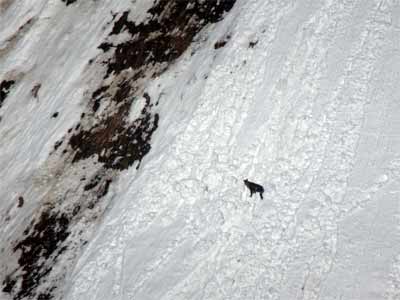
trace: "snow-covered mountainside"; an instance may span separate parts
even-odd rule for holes
[[[400,299],[400,0],[112,0],[0,0],[0,300],[39,299],[88,300],[265,299],[332,299],[353,300]],[[264,199],[250,193],[243,182],[246,178],[264,186]]]

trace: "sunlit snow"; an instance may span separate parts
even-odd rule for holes
[[[15,80],[14,84],[6,89],[0,110],[0,277],[2,284],[0,299],[44,299],[54,285],[54,299],[77,300],[173,300],[204,299],[357,300],[400,299],[400,2],[396,0],[275,0],[240,0],[217,22],[210,22],[195,37],[186,51],[161,72],[144,77],[129,113],[131,123],[143,114],[147,95],[152,102],[151,113],[160,117],[151,137],[151,151],[127,169],[98,171],[96,155],[76,164],[52,154],[55,144],[77,125],[92,93],[103,79],[105,67],[98,61],[87,63],[103,54],[98,47],[107,38],[117,18],[130,9],[130,21],[143,22],[154,3],[149,0],[119,1],[76,0],[67,5],[60,0],[0,0],[0,81]],[[43,298],[18,297],[4,290],[6,278],[18,265],[19,251],[12,251],[39,209],[57,205],[68,212],[71,203],[88,206],[79,219],[73,219],[74,232],[64,239],[72,248],[55,257],[51,276],[38,285],[36,295],[43,293]],[[97,184],[95,175],[103,178],[98,203],[85,203],[85,190]],[[264,199],[250,193],[243,183],[246,178],[265,186]],[[101,120],[93,114],[82,126]],[[119,42],[129,39],[125,32],[113,39]],[[108,109],[105,101],[98,111]],[[112,86],[112,77],[104,80]]]

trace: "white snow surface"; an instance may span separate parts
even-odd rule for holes
[[[232,10],[219,22],[205,28],[192,45],[166,72],[146,84],[146,90],[152,98],[158,99],[159,127],[152,137],[151,150],[138,168],[132,167],[120,174],[107,195],[111,204],[66,280],[64,299],[73,300],[282,299],[361,300],[400,299],[400,30],[400,2],[396,0],[273,0],[238,0]],[[9,226],[0,229],[3,244],[17,230],[37,205],[39,196],[47,192],[36,182],[38,176],[45,181],[48,156],[54,144],[79,119],[86,90],[99,81],[96,69],[85,70],[86,62],[101,52],[96,48],[109,32],[110,11],[119,12],[130,8],[139,19],[151,5],[151,1],[79,1],[67,7],[60,1],[0,1],[0,80],[11,75],[22,78],[11,91],[0,110],[0,213],[14,218]],[[266,191],[262,200],[256,195],[251,198],[243,183],[245,178],[264,185]],[[18,39],[17,29],[31,17],[35,20],[27,34]],[[43,83],[37,100],[30,96],[31,88],[38,82]],[[16,207],[16,198],[23,192],[27,203],[20,209]],[[227,39],[225,47],[214,49],[214,43]],[[55,111],[61,112],[58,118],[50,118]],[[8,299],[5,293],[0,299]]]

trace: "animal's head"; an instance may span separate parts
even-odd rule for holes
[[[247,183],[248,181],[248,179],[246,179],[245,178],[244,183]]]

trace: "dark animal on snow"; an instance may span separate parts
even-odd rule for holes
[[[253,193],[258,193],[260,194],[260,198],[263,199],[264,187],[260,185],[253,182],[251,182],[246,179],[245,178],[244,183],[250,191],[250,197],[252,197]]]

